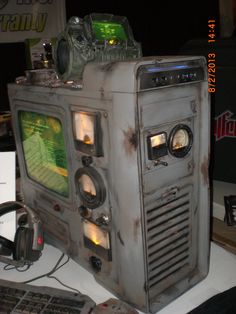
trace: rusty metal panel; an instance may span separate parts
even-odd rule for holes
[[[145,312],[154,313],[205,277],[208,271],[209,257],[209,195],[208,174],[209,152],[209,103],[205,59],[200,57],[176,57],[151,57],[119,62],[89,63],[85,66],[82,89],[74,89],[62,86],[55,88],[27,85],[9,85],[9,92],[25,202],[38,212],[45,224],[45,231],[48,242],[56,246],[93,274],[96,280],[119,297]],[[69,196],[65,197],[56,194],[29,178],[24,158],[18,115],[19,110],[31,111],[55,117],[60,120],[63,128],[68,165]],[[93,150],[82,151],[75,142],[73,112],[84,112],[97,117],[100,152],[97,156]],[[103,201],[94,207],[85,206],[79,190],[78,172],[82,169],[96,174],[96,188],[103,191]],[[90,223],[109,239],[109,250],[94,246],[89,239],[85,239],[83,226],[86,221]],[[62,228],[63,236],[58,229],[50,233],[50,226],[54,228]],[[99,262],[96,269],[92,262],[95,258]]]

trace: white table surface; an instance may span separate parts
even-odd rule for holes
[[[212,242],[211,244],[210,265],[210,270],[208,275],[205,279],[164,308],[157,313],[161,314],[186,314],[186,313],[212,296],[218,293],[228,289],[236,285],[236,255],[229,252]],[[100,303],[114,296],[96,282],[92,275],[72,260],[70,260],[67,264],[57,271],[54,275],[55,276],[64,283],[79,290],[83,293],[89,295],[96,303]],[[7,271],[3,270],[4,264],[0,263],[0,278],[19,282],[24,281],[48,272],[53,268],[61,255],[61,252],[57,249],[49,245],[45,245],[42,255],[38,261],[33,264],[27,272],[18,272],[15,270],[11,270]],[[55,279],[43,278],[30,284],[39,285],[45,285],[64,289]]]

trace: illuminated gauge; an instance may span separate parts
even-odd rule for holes
[[[90,154],[88,155],[98,156],[98,157],[103,155],[102,150],[102,135],[101,128],[100,113],[96,112],[86,112],[78,111],[73,113],[73,121],[74,137],[78,150],[85,153]]]
[[[95,224],[88,221],[89,220],[84,220],[83,222],[84,236],[88,238],[93,244],[98,245],[106,249],[110,249],[110,242],[109,233],[105,230],[101,229],[101,227],[96,225]]]
[[[193,135],[191,130],[187,125],[179,124],[172,130],[169,138],[169,142],[168,145],[170,153],[174,156],[178,158],[181,158],[185,156],[190,150],[192,146],[193,139]]]
[[[104,203],[106,195],[106,192],[104,183],[102,178],[100,175],[94,168],[90,167],[83,167],[85,168],[80,168],[77,172],[76,177],[76,181],[80,198],[84,206],[89,207],[87,208],[93,209],[100,206]]]
[[[156,134],[150,135],[147,138],[148,153],[148,157],[150,160],[154,160],[166,155],[167,155],[167,144],[166,133],[164,132]]]
[[[89,221],[84,219],[83,222],[84,244],[84,246],[95,253],[104,259],[110,261],[112,260],[111,248],[110,237],[109,231],[103,228],[99,225],[97,225]],[[97,269],[97,260],[96,262],[93,266]]]
[[[84,143],[84,144],[93,145],[94,143],[94,124],[95,126],[94,120],[95,116],[94,115],[90,115],[86,113],[80,112],[76,112],[74,113],[75,129],[75,135],[76,139]]]
[[[93,201],[96,197],[96,189],[94,184],[92,180],[88,175],[84,174],[80,177],[79,182],[81,187],[86,197],[89,201]]]

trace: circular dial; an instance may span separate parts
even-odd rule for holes
[[[102,178],[100,174],[93,168],[89,166],[87,167],[80,168],[77,172],[76,176],[76,180],[78,193],[83,204],[85,206],[88,208],[93,209],[100,206],[104,203],[106,195],[106,191],[104,183]]]
[[[183,129],[179,129],[175,134],[173,137],[172,145],[172,149],[175,150],[181,149],[187,146],[188,146],[189,142],[189,137],[187,131]]]
[[[79,184],[80,188],[83,192],[84,193],[84,197],[90,201],[92,201],[96,196],[96,188],[91,178],[91,177],[86,174],[83,174],[79,179]]]
[[[191,149],[193,140],[193,135],[191,129],[186,125],[180,124],[175,127],[171,132],[169,140],[169,150],[172,155],[178,158],[184,157],[189,151]]]

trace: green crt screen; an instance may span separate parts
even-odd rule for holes
[[[61,196],[68,197],[69,193],[68,172],[65,143],[61,121],[55,117],[39,113],[26,111],[19,111],[19,121],[26,169],[29,177],[41,185],[50,190],[55,192]]]
[[[112,22],[94,21],[92,23],[93,30],[95,34],[95,38],[100,41],[108,40],[112,39],[116,39],[120,41],[125,41],[127,40],[127,36],[123,27],[121,24]]]

